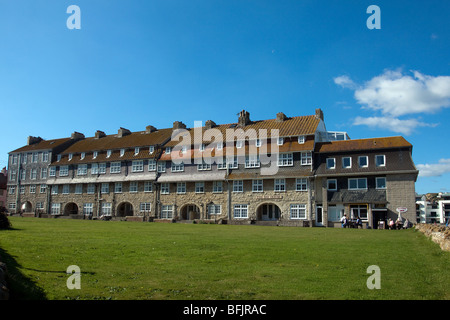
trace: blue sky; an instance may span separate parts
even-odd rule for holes
[[[0,145],[0,167],[7,166],[7,153],[25,144],[28,135],[50,139],[66,137],[76,130],[92,137],[97,129],[113,135],[121,126],[134,131],[144,130],[145,126],[170,127],[176,119],[192,127],[195,121],[213,120],[218,123],[237,122],[237,112],[243,109],[249,111],[253,120],[274,118],[280,110],[289,116],[314,114],[315,108],[323,108],[327,130],[347,131],[351,138],[380,137],[402,135],[413,144],[413,158],[421,173],[416,184],[416,192],[450,192],[450,150],[447,146],[450,114],[450,1],[322,0],[272,1],[254,0],[186,0],[182,1],[162,0],[67,1],[59,0],[0,0],[0,103],[3,119],[3,130]],[[81,29],[67,29],[66,21],[72,15],[65,12],[70,5],[77,5],[81,11]],[[367,29],[366,21],[372,15],[365,12],[370,5],[377,5],[381,11],[381,29]]]

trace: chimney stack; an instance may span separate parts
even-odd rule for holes
[[[37,143],[38,143],[43,140],[41,137],[38,137],[28,136],[27,141],[27,145],[31,145]]]
[[[250,119],[250,115],[248,111],[242,110],[239,114],[238,122],[238,126],[240,127],[244,127],[245,126],[251,122]]]
[[[317,119],[319,119],[323,121],[324,120],[324,116],[323,111],[319,108],[318,107],[315,111],[315,115]]]
[[[174,121],[176,122],[173,122],[173,130],[180,129],[186,129],[186,125],[182,122],[178,121]]]
[[[77,132],[73,132],[71,136],[71,139],[74,140],[81,140],[85,138],[84,134]]]
[[[216,126],[216,123],[215,122],[211,120],[207,120],[205,124],[206,129],[210,129]]]
[[[276,118],[277,122],[283,122],[287,118],[285,114],[281,112],[279,112],[278,114],[277,112],[277,116]]]
[[[120,138],[121,138],[127,135],[131,134],[131,132],[127,129],[120,127],[119,131],[118,129],[118,135],[116,135]]]
[[[103,131],[97,130],[95,134],[95,139],[98,139],[106,136],[106,135]]]
[[[153,126],[149,125],[146,127],[146,133],[149,134],[147,133],[151,133],[158,130],[157,129],[157,128]]]

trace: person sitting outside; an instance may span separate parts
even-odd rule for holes
[[[346,215],[345,213],[341,219],[342,228],[346,228],[348,225],[348,220]]]
[[[362,230],[363,226],[362,221],[358,215],[355,226],[357,228],[361,227]]]

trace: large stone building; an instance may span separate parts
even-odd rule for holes
[[[8,206],[11,213],[35,216],[101,217],[108,216],[117,219],[148,221],[170,221],[189,222],[200,220],[224,223],[299,226],[340,226],[339,221],[344,213],[351,218],[360,216],[367,226],[378,227],[378,221],[397,217],[397,208],[403,208],[402,217],[414,222],[415,212],[415,193],[414,184],[418,173],[411,158],[412,146],[403,137],[395,137],[351,140],[346,133],[326,131],[323,112],[317,108],[314,115],[291,117],[279,112],[274,119],[253,121],[245,110],[240,112],[236,123],[218,124],[211,120],[188,129],[184,123],[175,120],[172,128],[157,129],[149,125],[145,131],[135,133],[121,127],[116,134],[108,135],[98,130],[94,137],[85,138],[82,134],[74,133],[71,138],[44,141],[40,138],[30,138],[26,146],[10,152],[8,189],[9,195]]]

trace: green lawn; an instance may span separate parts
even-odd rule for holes
[[[437,245],[415,230],[394,231],[329,228],[312,228],[150,223],[22,218],[10,218],[13,230],[0,230],[0,259],[8,264],[10,275],[9,283],[13,299],[200,299],[285,299],[450,299],[450,253],[441,251]],[[81,268],[81,289],[68,290],[66,283],[69,276],[65,271],[72,264]],[[368,290],[366,284],[369,275],[366,271],[370,265],[378,265],[381,271],[381,289]]]

